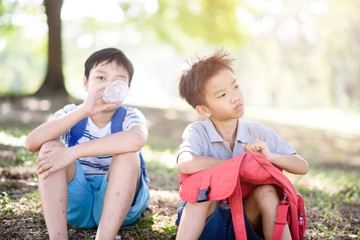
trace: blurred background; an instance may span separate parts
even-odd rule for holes
[[[165,108],[170,107],[186,107],[184,103],[178,99],[177,82],[182,71],[188,66],[187,61],[197,56],[204,56],[210,54],[217,48],[224,48],[230,52],[232,58],[236,59],[234,69],[244,91],[249,105],[260,107],[299,109],[331,109],[336,113],[335,109],[356,113],[360,111],[360,6],[360,2],[356,0],[291,0],[287,1],[277,0],[222,0],[192,0],[176,1],[154,0],[110,0],[105,2],[93,0],[77,0],[49,1],[35,0],[1,0],[0,8],[0,94],[4,96],[17,96],[33,94],[39,90],[48,74],[48,66],[56,75],[63,74],[63,78],[54,76],[51,81],[64,81],[67,93],[76,98],[82,99],[85,93],[82,88],[83,65],[85,60],[93,51],[106,47],[116,47],[122,49],[134,63],[135,71],[133,88],[127,103]],[[51,55],[53,60],[49,66],[48,50],[63,54]],[[54,47],[48,46],[49,34],[51,43]],[[61,92],[62,88],[52,83]]]
[[[110,0],[0,0],[0,211],[0,232],[7,231],[3,236],[22,239],[30,234],[46,237],[43,233],[46,228],[40,212],[40,203],[36,187],[37,178],[34,167],[37,156],[28,152],[22,145],[27,134],[65,104],[74,101],[79,103],[85,98],[82,82],[85,61],[91,53],[102,48],[115,47],[124,51],[134,64],[135,72],[129,96],[124,104],[138,107],[148,119],[149,139],[142,151],[148,168],[152,198],[150,206],[158,221],[160,216],[164,221],[150,225],[151,233],[161,233],[172,239],[177,233],[174,224],[178,200],[178,173],[175,159],[183,130],[189,122],[199,120],[199,116],[179,97],[177,87],[179,77],[192,61],[211,54],[217,49],[224,48],[234,60],[235,75],[244,91],[247,103],[245,119],[263,122],[291,143],[310,164],[309,173],[304,176],[290,176],[297,190],[305,196],[308,220],[306,239],[360,239],[360,0]],[[29,230],[29,219],[33,219],[40,230]],[[23,216],[24,208],[30,208],[30,217]],[[23,203],[24,196],[30,203]],[[154,231],[154,225],[161,229]]]

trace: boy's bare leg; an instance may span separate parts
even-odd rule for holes
[[[274,186],[270,185],[262,185],[258,186],[246,200],[245,205],[245,211],[250,222],[255,232],[262,223],[263,232],[265,239],[272,239],[274,227],[274,222],[276,217],[277,207],[279,202],[279,198],[276,190]],[[282,239],[291,239],[290,231],[288,225],[285,225],[282,237]]]
[[[197,203],[187,202],[182,213],[176,239],[181,240],[187,240],[194,239],[194,240],[199,238],[202,232],[205,225],[206,219],[212,214],[216,207],[216,201],[206,201],[208,202]]]
[[[38,179],[38,185],[41,202],[45,220],[50,240],[51,239],[68,239],[67,232],[67,181],[68,183],[67,174],[67,170],[69,177],[69,182],[74,177],[76,169],[75,163],[66,169],[62,169],[53,173],[44,180],[40,175]],[[54,146],[60,147],[64,147],[64,145],[58,141],[51,141],[44,144],[40,150],[39,155],[43,154],[42,151],[44,148]]]
[[[140,173],[141,175],[140,160],[137,153],[125,153],[127,154],[114,155],[109,169],[108,178],[108,184],[105,196],[102,214],[96,236],[98,240],[114,239],[124,220],[129,210],[134,199],[135,194],[138,190],[140,186]]]

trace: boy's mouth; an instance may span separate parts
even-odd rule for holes
[[[243,108],[243,104],[239,104],[241,103],[237,104],[235,107],[235,110],[239,110]]]

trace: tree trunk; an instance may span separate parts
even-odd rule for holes
[[[47,96],[55,94],[59,95],[62,94],[67,95],[65,87],[63,74],[62,69],[62,54],[61,31],[61,8],[64,0],[44,0],[45,10],[47,16],[48,28],[48,63],[46,76],[44,81],[42,85],[35,95]]]

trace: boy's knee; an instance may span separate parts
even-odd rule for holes
[[[113,155],[112,160],[112,162],[116,163],[120,163],[123,165],[129,165],[140,166],[140,158],[138,153],[130,152],[131,153],[127,153],[117,154]]]
[[[136,173],[140,172],[141,165],[140,160],[138,153],[125,153],[123,154],[119,154],[113,155],[109,170],[109,175],[114,169],[118,169],[120,171],[125,171],[129,173]]]
[[[255,198],[257,202],[266,202],[267,204],[271,204],[272,202],[277,204],[279,200],[278,194],[276,188],[272,185],[260,185],[253,191],[254,197]]]
[[[65,147],[64,144],[57,140],[50,140],[52,141],[45,142],[41,147],[39,151],[39,153],[38,158],[39,158],[43,155],[45,150],[50,148],[59,147]]]
[[[40,152],[47,148],[58,147],[65,147],[64,144],[57,140],[53,140],[46,142],[41,146],[40,151]]]
[[[191,211],[193,211],[202,214],[206,214],[206,217],[209,217],[214,211],[216,207],[216,201],[206,201],[204,202],[199,203],[197,202],[187,202],[185,208],[187,208]]]

